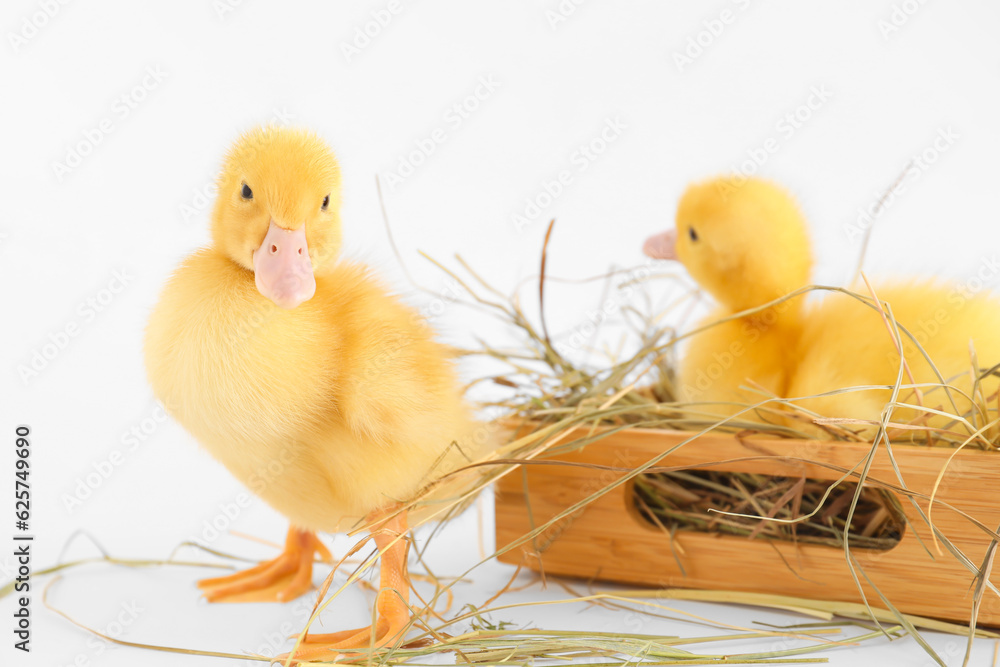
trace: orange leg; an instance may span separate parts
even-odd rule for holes
[[[341,661],[346,657],[348,662],[358,649],[379,648],[401,641],[406,630],[410,624],[409,597],[409,579],[407,565],[408,543],[404,535],[407,529],[405,514],[399,513],[374,530],[374,539],[380,553],[381,564],[380,587],[376,603],[377,620],[374,626],[328,634],[309,634],[294,652],[292,664],[311,661]],[[282,661],[287,659],[287,654],[274,660]]]
[[[198,584],[209,602],[267,602],[272,601],[285,602],[295,599],[312,588],[312,571],[314,555],[318,553],[326,563],[332,560],[331,554],[313,532],[290,527],[287,535],[284,551],[275,559],[263,562],[254,567],[231,575],[201,580]]]

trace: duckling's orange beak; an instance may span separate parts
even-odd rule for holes
[[[672,229],[666,232],[649,237],[643,244],[643,253],[652,258],[668,260],[677,260],[676,244],[677,238],[676,230]]]
[[[304,224],[298,230],[288,230],[277,225],[272,218],[265,238],[260,247],[253,252],[253,262],[256,285],[261,294],[268,298],[281,308],[291,309],[308,300],[315,294],[316,284],[308,248]]]

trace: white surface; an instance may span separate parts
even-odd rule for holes
[[[161,421],[143,376],[141,330],[170,267],[207,239],[207,189],[224,150],[242,128],[278,117],[315,128],[335,145],[344,168],[347,253],[372,262],[408,291],[389,249],[375,195],[374,174],[388,178],[418,145],[436,144],[433,153],[402,183],[384,190],[398,245],[416,278],[434,290],[447,289],[441,275],[416,255],[418,248],[444,260],[458,251],[504,292],[535,272],[545,221],[558,216],[550,264],[552,275],[580,278],[639,261],[644,236],[669,225],[677,196],[689,181],[732,169],[765,146],[778,147],[759,170],[794,189],[813,223],[821,282],[843,282],[860,248],[847,228],[907,164],[949,127],[957,137],[928,169],[918,168],[878,223],[867,266],[873,274],[930,273],[964,279],[973,276],[1000,246],[997,177],[1000,43],[994,37],[1000,10],[987,0],[941,3],[685,2],[407,2],[350,63],[341,47],[388,2],[74,2],[21,0],[4,3],[0,55],[3,213],[0,217],[0,278],[4,286],[3,438],[10,444],[18,422],[33,426],[35,567],[53,563],[72,532],[86,529],[116,556],[163,557],[180,541],[196,536],[241,490],[176,424]],[[192,583],[201,571],[93,569],[62,581],[52,601],[91,625],[105,628],[132,599],[144,610],[122,636],[130,640],[231,651],[256,650],[295,610],[276,606],[211,606],[198,602]],[[84,633],[42,608],[35,582],[33,653],[26,659],[10,649],[10,600],[3,601],[3,664],[43,666],[72,664],[127,665],[226,664],[220,660],[178,657],[124,648],[104,652]],[[550,627],[693,634],[697,626],[648,620],[605,609],[521,609],[499,618]],[[430,559],[440,575],[458,574],[478,560],[469,518],[447,530]],[[831,664],[930,664],[913,640],[830,652]],[[585,322],[599,295],[580,288],[561,288],[550,313],[553,328],[569,332]],[[491,564],[474,572],[456,604],[481,604],[510,575],[509,567]],[[233,528],[275,540],[283,536],[283,521],[257,501],[234,520]],[[24,383],[17,369],[69,324],[79,330],[37,376]],[[328,618],[327,629],[364,622],[371,597],[352,590]],[[520,231],[511,219],[565,170],[563,193]],[[680,608],[738,625],[780,616],[753,610],[678,603]],[[119,463],[82,504],[70,511],[63,499],[117,450]],[[461,309],[451,305],[434,324],[455,341],[474,326]],[[61,180],[54,165],[97,130],[104,138]],[[591,162],[577,151],[616,121],[607,150]],[[678,68],[674,57],[700,36],[707,45],[691,64]],[[4,503],[10,503],[11,447],[0,447]],[[950,664],[961,664],[961,641],[934,637]],[[784,118],[811,100],[815,108],[796,129]],[[991,664],[993,643],[978,643],[971,665]],[[247,543],[222,537],[212,545],[253,554]],[[462,117],[452,107],[478,92],[475,110]],[[44,24],[15,49],[10,35],[32,34],[24,22]],[[476,330],[503,342],[505,335],[476,320]],[[7,545],[12,518],[4,508],[0,537]],[[561,596],[535,588],[518,595],[519,599]],[[550,25],[560,6],[577,7],[566,20]],[[108,300],[97,312],[87,299]],[[900,29],[883,33],[893,17]]]

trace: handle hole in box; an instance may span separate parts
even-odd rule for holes
[[[842,482],[832,489],[823,503],[823,496],[833,481],[705,470],[681,471],[645,474],[636,478],[627,496],[631,511],[647,527],[660,531],[693,531],[842,547],[848,513],[858,485],[854,482]],[[887,552],[899,544],[905,532],[906,522],[897,498],[886,490],[864,487],[855,509],[848,538],[852,548]],[[776,518],[787,519],[816,512],[811,518],[794,524],[753,518],[733,517],[709,509],[761,517],[772,513]]]

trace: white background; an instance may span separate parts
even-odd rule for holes
[[[403,292],[417,299],[389,248],[374,185],[377,174],[388,180],[422,141],[443,136],[410,177],[383,190],[400,252],[418,281],[437,292],[447,284],[416,250],[447,260],[457,251],[505,293],[535,272],[546,220],[557,216],[550,273],[576,279],[639,263],[643,237],[670,225],[677,196],[690,181],[732,170],[774,138],[760,172],[785,184],[797,195],[813,226],[820,282],[841,283],[850,274],[861,245],[850,227],[916,154],[924,158],[877,223],[867,267],[875,275],[932,274],[967,280],[1000,248],[997,179],[1000,43],[996,38],[1000,9],[985,0],[942,3],[892,2],[585,2],[563,17],[556,2],[406,1],[360,52],[345,56],[345,47],[387,2],[47,2],[19,0],[3,3],[1,30],[0,280],[3,285],[3,471],[12,471],[13,426],[24,422],[33,428],[35,567],[53,564],[73,531],[85,530],[114,555],[161,559],[184,539],[195,538],[242,489],[174,423],[159,423],[141,363],[141,331],[168,272],[182,257],[207,241],[208,189],[225,150],[242,129],[277,118],[314,128],[331,142],[343,163],[346,254],[373,263]],[[52,602],[95,628],[108,628],[125,602],[144,609],[122,635],[129,640],[234,652],[260,650],[268,633],[298,630],[295,610],[274,605],[210,606],[198,600],[193,583],[205,570],[92,570],[77,572],[52,590]],[[177,657],[123,648],[110,651],[44,608],[35,588],[33,653],[5,665],[209,665],[214,659]],[[637,631],[623,612],[577,608],[516,610],[497,618],[542,627]],[[459,574],[478,560],[475,513],[447,529],[429,555],[439,575]],[[831,663],[930,664],[912,640],[830,652]],[[554,329],[571,332],[599,299],[592,287],[560,288],[549,315]],[[233,528],[274,541],[283,538],[284,521],[257,501],[236,518]],[[459,604],[484,602],[511,574],[507,567],[489,563],[459,589]],[[324,619],[329,630],[364,623],[372,596],[351,590]],[[680,608],[738,625],[792,617],[739,608],[678,604]],[[564,169],[572,182],[522,230],[512,220]],[[117,450],[122,459],[82,503],[67,508],[66,498]],[[448,340],[466,341],[473,322],[454,304],[434,323]],[[578,151],[612,121],[623,129],[583,171]],[[54,340],[66,342],[34,377],[21,377],[33,354]],[[638,631],[686,635],[708,632],[697,626],[649,620]],[[269,549],[224,536],[211,545],[263,558]],[[960,664],[960,640],[932,637],[951,664]],[[0,623],[4,656],[12,656],[8,599]],[[535,587],[509,599],[558,598],[564,591]],[[977,644],[972,665],[991,664],[993,643]],[[506,334],[476,319],[476,332],[502,342]],[[477,108],[455,123],[452,106],[464,101]],[[11,511],[2,510],[0,537],[13,532]],[[932,147],[941,131],[956,137],[943,152]],[[4,472],[1,498],[11,505],[11,472]],[[107,293],[117,271],[128,276],[123,290]],[[492,529],[488,498],[482,515],[487,543]],[[146,425],[142,441],[126,441],[128,431]],[[816,89],[830,97],[805,108]],[[81,541],[69,555],[95,553]],[[492,93],[478,86],[482,77],[497,83]],[[84,304],[103,298],[100,313]],[[10,573],[9,548],[0,561]],[[687,48],[692,62],[677,64]]]

